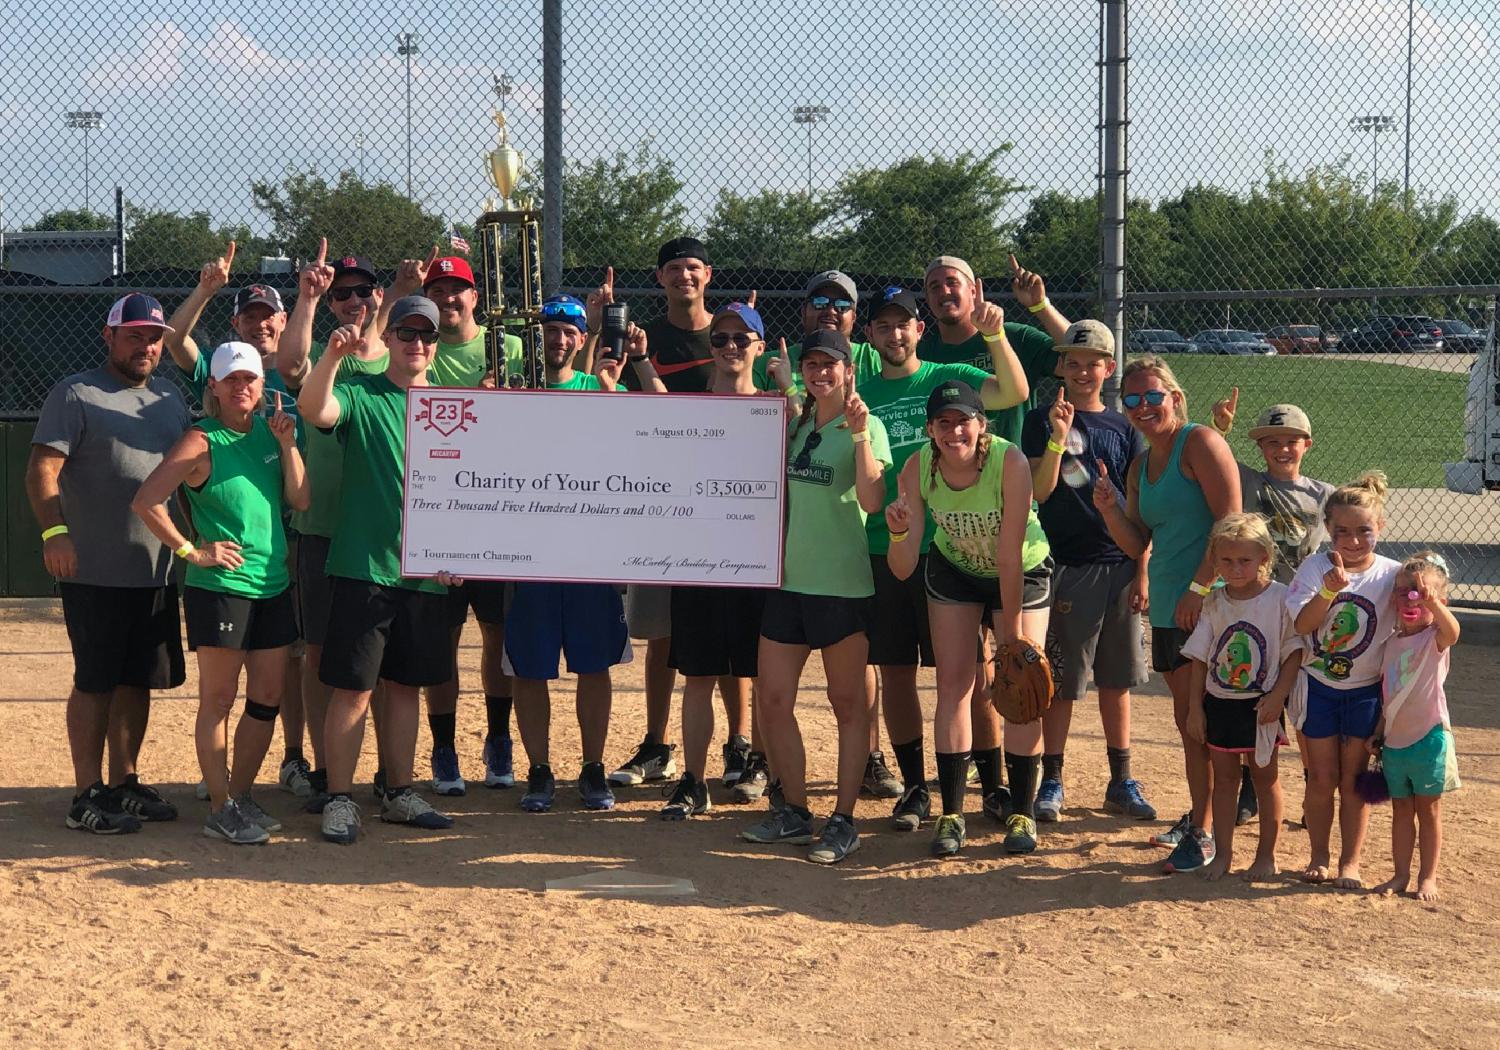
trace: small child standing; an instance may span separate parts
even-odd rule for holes
[[[1270,578],[1276,545],[1262,517],[1251,512],[1226,515],[1210,532],[1209,543],[1215,569],[1224,585],[1205,600],[1200,619],[1181,653],[1191,659],[1188,734],[1208,746],[1213,774],[1214,859],[1202,870],[1209,882],[1221,878],[1231,867],[1241,758],[1250,758],[1249,770],[1261,802],[1259,843],[1254,862],[1244,875],[1248,881],[1268,881],[1278,873],[1275,852],[1282,816],[1282,796],[1278,778],[1276,749],[1285,744],[1282,715],[1300,665],[1304,642],[1297,634],[1286,604],[1287,586]]]
[[[1367,745],[1372,754],[1380,750],[1393,808],[1392,835],[1393,878],[1375,888],[1377,892],[1403,893],[1410,887],[1412,853],[1420,834],[1420,865],[1416,897],[1425,902],[1438,900],[1437,870],[1442,838],[1440,803],[1443,795],[1460,787],[1444,686],[1449,667],[1449,653],[1461,634],[1459,624],[1447,606],[1448,575],[1445,560],[1431,551],[1422,551],[1405,561],[1396,577],[1393,604],[1397,617],[1396,634],[1385,647],[1382,684],[1383,702],[1381,722]]]

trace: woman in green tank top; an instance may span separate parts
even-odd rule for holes
[[[287,568],[283,513],[287,509],[306,510],[310,494],[302,460],[295,444],[295,423],[276,396],[276,412],[269,421],[258,415],[264,395],[264,372],[259,353],[247,344],[231,341],[213,351],[205,402],[209,413],[182,436],[141,487],[132,507],[155,535],[187,563],[184,609],[189,645],[198,654],[200,701],[194,740],[212,806],[204,834],[236,843],[260,843],[281,826],[252,800],[249,793],[271,740],[283,691],[290,644],[296,635]],[[246,710],[235,731],[234,769],[228,774],[227,728],[243,668],[246,674]],[[197,545],[182,535],[168,512],[167,501],[180,489],[199,540]]]
[[[894,576],[907,580],[916,569],[925,514],[930,511],[938,530],[926,564],[926,590],[936,668],[937,700],[934,733],[943,806],[930,851],[937,856],[954,855],[966,840],[962,801],[974,735],[970,701],[976,682],[975,639],[987,621],[1001,643],[1023,636],[1042,642],[1047,634],[1052,559],[1033,504],[1029,463],[1018,447],[989,432],[982,399],[969,385],[953,380],[934,388],[927,405],[928,444],[906,462],[899,477],[899,497],[885,509],[891,540],[887,558]],[[1042,744],[1041,719],[1006,727],[1005,754],[1014,811],[1007,819],[1006,850],[1014,854],[1036,849],[1034,807]]]

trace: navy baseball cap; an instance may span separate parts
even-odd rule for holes
[[[233,313],[237,315],[244,312],[250,305],[264,305],[277,313],[286,312],[279,293],[275,289],[263,284],[251,284],[239,290],[234,300]]]
[[[175,330],[166,324],[163,308],[156,298],[142,293],[131,293],[117,300],[112,306],[107,316],[106,325],[111,328],[124,327],[157,327],[169,332]]]
[[[915,294],[899,286],[886,286],[870,301],[866,319],[872,323],[880,312],[889,306],[899,307],[911,318],[918,318],[919,308]]]
[[[373,282],[378,279],[373,265],[367,258],[349,255],[336,260],[333,265],[334,280],[347,273],[356,273],[367,277]]]
[[[549,297],[544,300],[541,310],[542,323],[565,323],[574,325],[581,332],[587,333],[587,317],[585,305],[573,296],[563,294]]]
[[[971,418],[982,417],[985,413],[983,402],[979,394],[969,385],[961,381],[954,380],[942,384],[934,389],[928,399],[926,411],[927,420],[931,421],[945,410],[957,410]]]
[[[711,328],[721,317],[730,316],[737,316],[748,329],[764,339],[765,331],[763,320],[758,311],[752,307],[742,302],[732,302],[721,308],[714,314],[711,324]]]
[[[700,240],[690,237],[679,237],[668,241],[659,248],[656,268],[661,269],[669,262],[677,259],[692,258],[708,263],[706,247]]]
[[[849,361],[852,353],[849,341],[842,333],[831,329],[817,329],[805,337],[800,348],[800,358],[805,361],[807,353],[814,350],[823,352],[838,360]]]

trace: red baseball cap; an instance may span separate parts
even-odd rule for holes
[[[460,279],[472,287],[476,286],[471,266],[466,259],[456,256],[446,256],[435,259],[428,271],[423,287],[426,288],[439,279],[450,278]]]

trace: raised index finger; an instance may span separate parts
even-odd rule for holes
[[[231,267],[235,255],[236,247],[236,241],[230,240],[227,245],[224,260],[226,269]]]
[[[1012,253],[1009,254],[1009,260],[1013,276],[1019,276],[1021,272],[1021,267],[1017,260],[1016,256]]]
[[[982,279],[976,277],[974,282],[975,290],[975,302],[976,308],[980,307],[986,302],[985,298]]]
[[[321,268],[326,263],[327,251],[327,240],[325,236],[320,239],[320,245],[316,262],[317,266]]]
[[[425,262],[424,267],[430,269],[437,259],[439,252],[439,246],[434,243]]]
[[[1232,390],[1231,396],[1229,400],[1229,408],[1232,413],[1236,410],[1239,393],[1239,389],[1236,385]]]

